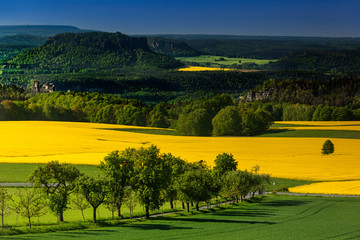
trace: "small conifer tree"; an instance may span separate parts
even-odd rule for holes
[[[326,140],[323,145],[322,148],[322,152],[320,152],[324,155],[328,155],[334,153],[334,145],[330,140]]]

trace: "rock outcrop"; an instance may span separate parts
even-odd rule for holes
[[[50,93],[55,91],[55,85],[53,83],[49,83],[47,82],[41,86],[40,87],[40,82],[35,80],[33,83],[33,92],[34,94],[43,93]]]

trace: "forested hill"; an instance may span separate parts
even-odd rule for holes
[[[183,41],[192,48],[205,54],[232,57],[239,57],[263,59],[277,59],[282,58],[300,50],[307,49],[341,50],[347,49],[348,50],[360,49],[360,38],[342,38],[320,37],[298,37],[276,36],[248,36],[226,35],[215,35],[177,34],[168,34],[166,35],[153,35],[150,37],[159,37],[169,39],[175,39]]]
[[[148,47],[146,38],[136,37],[131,37],[121,33],[88,32],[90,33],[65,33],[56,35],[50,38],[41,46],[4,61],[2,66],[6,69],[22,69],[36,73],[65,73],[83,71],[114,70],[126,67],[146,68],[155,69],[169,69],[181,66],[183,64],[172,58],[152,52]]]
[[[360,71],[360,50],[320,50],[311,49],[307,50],[298,51],[276,62],[270,63],[267,67],[274,70],[310,70],[322,72],[326,72],[339,73]]]

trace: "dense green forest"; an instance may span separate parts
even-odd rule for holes
[[[114,71],[126,67],[139,68],[166,69],[175,68],[183,65],[179,62],[166,56],[153,53],[149,49],[147,43],[146,38],[134,38],[121,33],[109,33],[91,32],[78,34],[70,33],[59,34],[48,39],[45,44],[35,49],[30,50],[15,57],[3,61],[2,65],[3,71],[17,69],[33,73],[61,73],[95,71],[107,70]]]
[[[360,50],[326,50],[313,49],[307,50],[298,51],[275,62],[271,63],[264,68],[269,68],[275,70],[280,70],[284,71],[291,70],[312,70],[320,72],[344,72],[359,71],[360,67]]]
[[[0,62],[5,59],[6,59],[17,56],[17,55],[33,48],[34,48],[34,46],[28,45],[10,45],[4,44],[6,45],[0,44]]]

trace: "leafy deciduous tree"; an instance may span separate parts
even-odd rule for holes
[[[63,221],[63,213],[67,208],[70,193],[74,187],[74,181],[81,175],[78,169],[72,165],[67,163],[61,164],[57,161],[52,161],[47,163],[47,165],[43,167],[40,166],[30,175],[29,180],[35,184],[35,186],[42,187],[49,198],[49,206],[51,211],[58,216],[58,221]]]
[[[11,196],[5,188],[1,187],[0,188],[0,207],[1,225],[1,230],[3,230],[4,222],[4,216],[10,213],[9,200],[11,200]]]
[[[97,179],[90,177],[86,176],[82,176],[77,179],[76,183],[77,187],[76,191],[84,195],[85,198],[93,208],[93,223],[96,223],[96,211],[99,206],[105,201],[105,197],[107,193],[107,189],[106,182],[101,179]]]
[[[14,203],[13,209],[17,211],[22,216],[28,219],[29,228],[31,228],[31,218],[34,217],[38,217],[44,215],[46,212],[47,203],[43,196],[39,191],[38,189],[34,188],[30,190],[26,188],[23,189],[16,192],[17,197],[18,195],[19,201]]]
[[[171,169],[161,157],[159,153],[159,149],[153,145],[148,148],[144,148],[142,147],[134,152],[135,166],[135,174],[133,178],[133,189],[137,191],[139,200],[140,203],[144,205],[146,213],[146,218],[150,217],[149,211],[157,209],[161,206],[164,200],[161,196],[161,192],[167,188],[170,180],[168,176],[171,174]]]
[[[108,182],[110,198],[109,196],[108,200],[108,204],[112,200],[117,209],[117,213],[119,218],[121,215],[121,207],[125,188],[130,185],[130,181],[132,177],[134,170],[134,161],[132,157],[132,153],[136,150],[129,148],[121,152],[117,151],[112,152],[107,156],[103,159],[105,160],[100,163],[99,168],[102,172]]]

